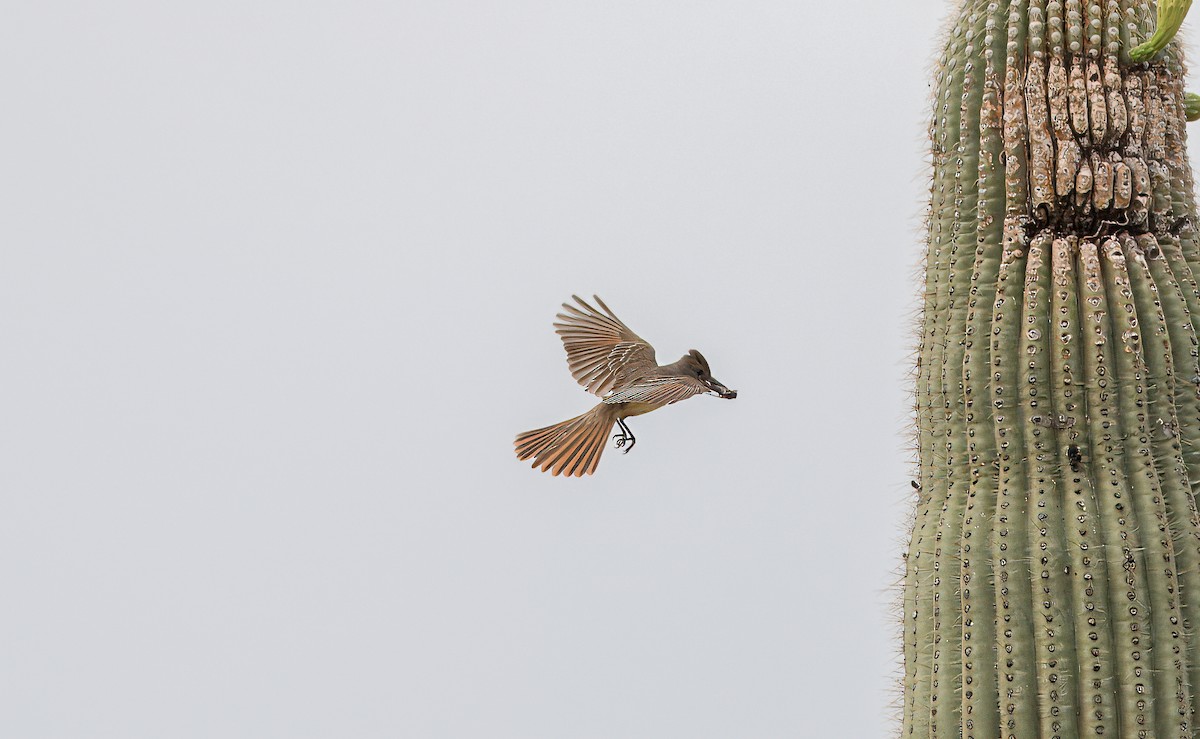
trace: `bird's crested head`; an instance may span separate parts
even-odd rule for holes
[[[708,362],[700,352],[693,349],[683,356],[677,364],[684,374],[695,377],[712,392],[725,399],[732,399],[737,397],[737,390],[731,390],[715,379],[712,375]]]

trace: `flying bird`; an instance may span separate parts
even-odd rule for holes
[[[580,476],[594,473],[614,424],[620,427],[621,433],[613,436],[616,447],[627,453],[637,443],[625,420],[701,394],[712,394],[725,399],[737,398],[737,394],[713,378],[707,360],[694,349],[672,364],[658,365],[653,347],[624,324],[598,296],[593,296],[599,310],[577,296],[572,296],[577,305],[565,303],[554,325],[563,342],[572,376],[588,391],[600,397],[602,402],[586,413],[554,425],[518,434],[514,444],[518,460],[533,460],[532,466],[555,475]]]

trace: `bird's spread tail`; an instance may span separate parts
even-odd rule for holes
[[[533,466],[554,475],[580,476],[594,473],[616,418],[612,405],[601,403],[587,413],[552,426],[522,433],[516,437],[515,446],[517,457],[521,460],[533,459]]]

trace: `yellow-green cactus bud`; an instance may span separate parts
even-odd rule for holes
[[[1160,0],[1158,6],[1156,31],[1149,40],[1131,50],[1130,55],[1131,60],[1138,62],[1148,61],[1164,49],[1177,33],[1191,5],[1191,0]]]
[[[1184,105],[1185,117],[1189,122],[1193,121],[1200,120],[1200,94],[1192,93],[1186,93],[1184,96]]]

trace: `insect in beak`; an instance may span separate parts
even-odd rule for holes
[[[719,382],[714,379],[708,378],[704,380],[705,385],[714,393],[720,397],[726,399],[733,399],[737,397],[737,390],[731,390]]]

